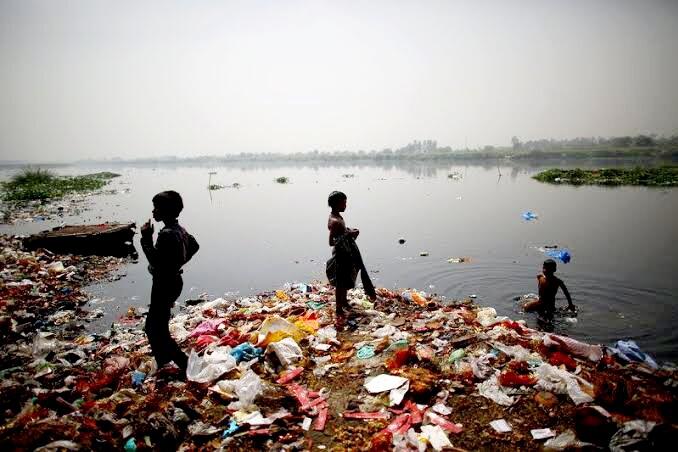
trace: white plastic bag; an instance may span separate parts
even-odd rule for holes
[[[496,374],[476,386],[479,392],[483,396],[494,401],[496,403],[505,406],[509,406],[513,404],[515,400],[511,396],[507,395],[499,385]]]
[[[487,378],[494,373],[494,368],[490,365],[489,360],[494,356],[491,354],[487,354],[476,358],[471,356],[468,360],[470,363],[474,376],[478,378],[483,380]]]
[[[192,349],[189,355],[186,373],[188,380],[200,383],[209,383],[215,380],[224,374],[236,368],[237,363],[234,357],[230,355],[231,347],[216,347],[211,354],[205,353],[204,357],[201,357]]]
[[[377,393],[389,391],[390,406],[398,405],[402,400],[409,389],[409,379],[402,377],[386,374],[380,374],[380,375],[367,379],[363,386],[371,393]]]
[[[259,376],[250,369],[240,379],[234,380],[225,380],[217,382],[211,389],[216,392],[225,394],[238,396],[238,401],[232,403],[228,405],[228,409],[238,410],[245,409],[251,406],[256,397],[263,391],[262,382]]]
[[[267,349],[267,353],[274,352],[281,364],[286,367],[298,361],[303,358],[303,352],[295,340],[291,337],[287,337],[280,341],[268,345]]]
[[[35,358],[45,358],[49,353],[53,351],[57,351],[60,347],[59,342],[56,338],[54,333],[50,332],[38,332],[34,338],[32,346],[32,353]]]
[[[451,448],[452,446],[446,433],[440,426],[436,425],[425,425],[421,427],[422,436],[430,443],[433,448],[437,451],[443,450],[445,448]]]
[[[592,444],[580,441],[576,437],[575,433],[571,430],[566,430],[566,431],[557,436],[546,441],[544,445],[544,450],[549,451],[562,451],[573,448],[581,449],[589,446],[593,446]]]
[[[497,313],[495,309],[491,307],[485,307],[478,310],[476,314],[476,318],[477,322],[481,324],[482,326],[487,327],[504,319],[504,317],[497,318]]]
[[[564,370],[549,364],[544,363],[536,369],[535,375],[539,378],[535,388],[560,394],[568,394],[574,403],[578,405],[584,403],[592,402],[593,398],[581,389],[579,382],[590,387],[592,385],[581,378],[575,376]]]
[[[494,348],[504,353],[509,356],[522,361],[526,361],[534,358],[538,358],[538,355],[534,354],[529,350],[525,348],[520,345],[504,345],[495,341],[492,345]]]

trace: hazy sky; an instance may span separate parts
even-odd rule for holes
[[[509,144],[512,134],[524,139],[547,137],[604,136],[653,132],[668,134],[678,131],[678,1],[571,0],[423,1],[139,1],[57,1],[1,0],[0,5],[0,159],[56,160],[85,158],[220,154],[239,152],[379,149],[404,145],[414,139],[433,139],[453,147]]]

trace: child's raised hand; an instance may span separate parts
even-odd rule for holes
[[[141,230],[140,231],[142,236],[152,236],[154,229],[150,219],[148,221],[141,226]]]

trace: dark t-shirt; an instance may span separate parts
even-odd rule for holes
[[[181,267],[191,259],[194,254],[198,251],[199,246],[195,238],[175,221],[173,222],[165,222],[165,226],[159,231],[155,245],[153,246],[152,235],[144,236],[142,234],[141,243],[142,249],[147,257],[149,263],[148,270],[154,276],[164,275],[171,276],[181,273]]]

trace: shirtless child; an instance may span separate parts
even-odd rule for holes
[[[546,259],[543,264],[543,273],[537,276],[539,297],[538,300],[533,300],[526,303],[523,307],[526,312],[537,312],[542,315],[552,316],[555,310],[555,295],[560,287],[567,300],[569,309],[574,311],[576,308],[572,301],[571,297],[563,281],[554,275],[557,265],[555,261],[551,259]]]
[[[347,197],[343,192],[333,191],[328,198],[328,205],[332,209],[328,219],[329,239],[329,244],[333,249],[333,257],[329,262],[327,271],[330,284],[335,286],[336,306],[336,322],[338,328],[342,328],[350,311],[347,296],[348,290],[354,288],[358,272],[361,272],[361,278],[367,295],[373,302],[376,298],[373,285],[366,274],[360,253],[355,243],[349,251],[339,244],[343,236],[349,236],[353,241],[359,236],[359,229],[347,228],[341,213],[345,211],[347,206]],[[332,260],[334,265],[329,265]]]

